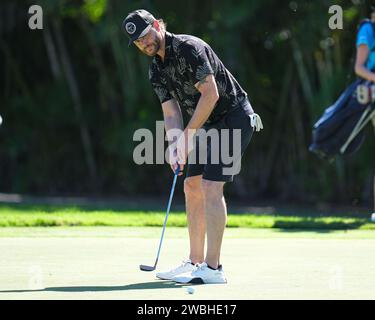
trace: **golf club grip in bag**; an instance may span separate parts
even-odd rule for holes
[[[363,79],[359,79],[354,82],[343,92],[339,98],[333,105],[326,109],[323,115],[316,123],[313,128],[312,137],[312,143],[309,148],[310,151],[316,154],[321,158],[330,160],[339,155],[347,155],[352,154],[359,150],[365,138],[365,134],[363,129],[369,120],[369,117],[373,116],[374,105],[372,101],[374,97],[370,94],[374,88],[372,83]],[[359,86],[363,89],[368,91],[370,98],[367,103],[359,102],[358,90]]]

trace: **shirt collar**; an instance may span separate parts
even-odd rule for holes
[[[167,31],[165,33],[165,49],[164,62],[162,61],[160,56],[156,55],[155,58],[157,63],[160,64],[166,64],[171,58],[173,54],[173,48],[172,44],[173,34]]]

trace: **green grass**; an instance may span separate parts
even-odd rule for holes
[[[114,209],[112,210],[78,207],[53,206],[45,205],[41,206],[29,205],[6,205],[0,204],[0,227],[29,227],[52,226],[130,226],[135,227],[162,226],[165,218],[165,212],[147,211],[125,210]],[[229,214],[227,227],[258,228],[296,229],[315,229],[338,230],[352,229],[371,230],[375,230],[375,224],[365,218],[332,216],[326,217],[271,215],[257,215],[249,213],[250,214]],[[168,221],[168,226],[181,227],[186,227],[186,217],[184,212],[171,212]]]

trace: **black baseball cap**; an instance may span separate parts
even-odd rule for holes
[[[124,31],[130,38],[129,42],[129,46],[137,39],[146,35],[151,28],[153,24],[156,19],[152,14],[145,10],[141,9],[132,12],[128,14],[128,16],[123,20],[122,27]]]

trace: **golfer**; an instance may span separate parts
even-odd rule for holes
[[[227,219],[227,211],[223,193],[224,183],[233,181],[233,176],[239,172],[224,170],[236,166],[221,160],[212,162],[213,153],[221,154],[221,143],[213,145],[209,143],[202,147],[197,133],[197,129],[216,130],[219,134],[226,128],[233,138],[235,129],[240,129],[240,141],[235,145],[229,141],[229,150],[233,151],[236,146],[240,148],[239,158],[233,157],[233,162],[238,161],[249,143],[254,130],[259,131],[262,127],[261,119],[253,110],[246,93],[233,76],[226,68],[209,45],[195,36],[175,34],[166,31],[166,25],[162,19],[155,19],[153,15],[144,10],[137,10],[130,13],[123,22],[123,29],[130,38],[129,45],[133,43],[143,53],[153,58],[149,70],[149,79],[153,88],[161,103],[167,137],[173,129],[181,129],[181,134],[175,142],[173,153],[179,161],[170,164],[175,171],[179,164],[182,172],[187,166],[184,188],[190,245],[190,256],[180,265],[168,271],[155,274],[158,278],[183,283],[223,283],[227,282],[220,260],[222,241]],[[204,161],[190,161],[189,146],[197,153],[208,151]],[[191,118],[184,129],[181,109],[185,110]],[[207,250],[204,256],[205,239],[207,233]]]
[[[370,70],[375,70],[375,7],[371,7],[371,23],[363,23],[358,31],[356,43],[357,48],[355,64],[355,72],[358,76],[367,80],[375,83],[375,73]],[[375,175],[373,181],[373,193],[374,201],[373,199],[374,212],[375,214]],[[375,118],[373,118],[372,121],[375,130]]]

